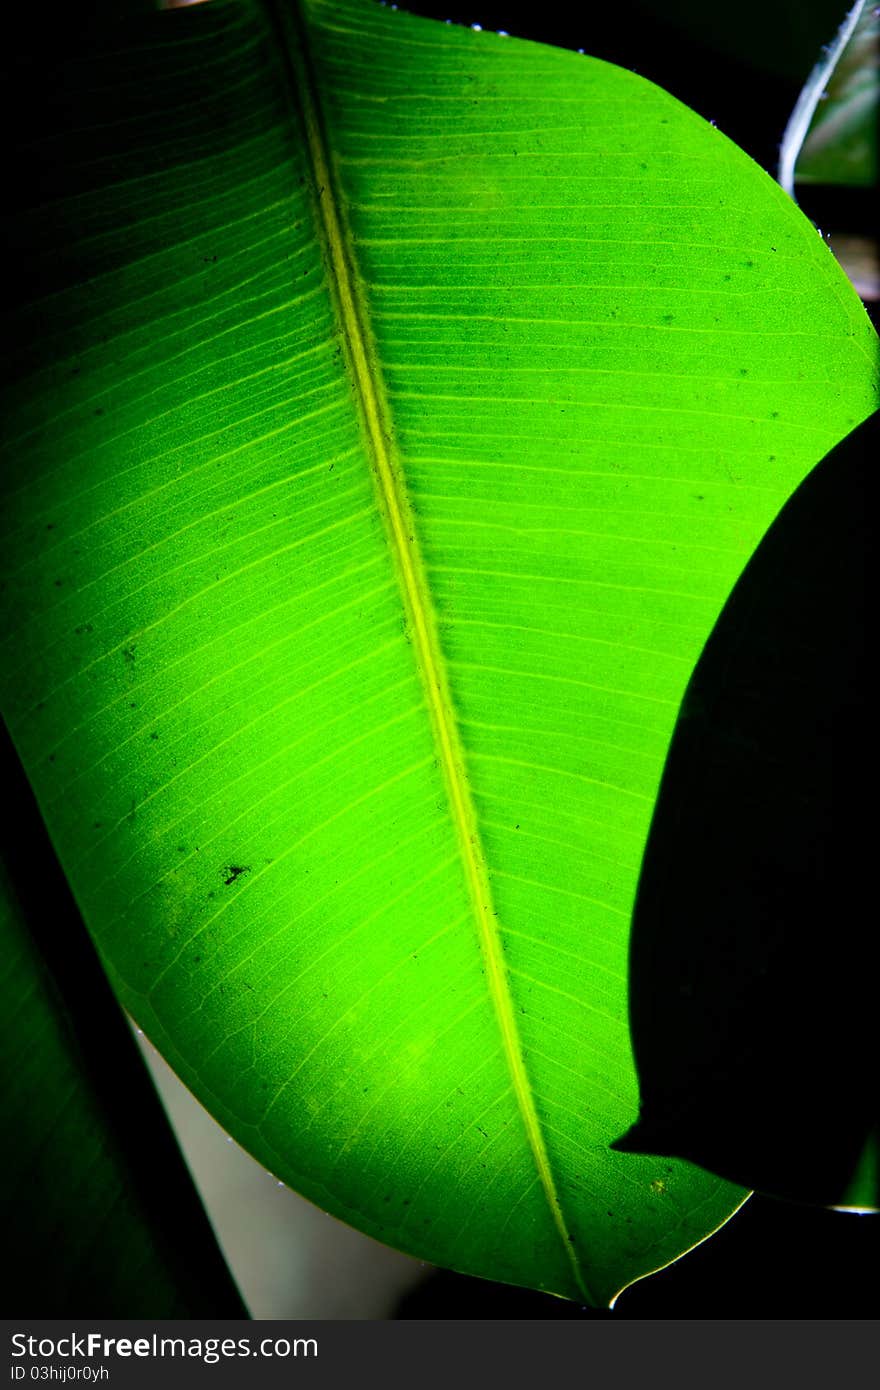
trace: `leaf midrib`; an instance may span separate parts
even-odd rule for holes
[[[527,1141],[550,1212],[578,1287],[586,1300],[593,1303],[565,1220],[523,1055],[483,845],[465,765],[463,750],[414,521],[401,472],[395,458],[392,421],[351,246],[344,203],[334,177],[315,70],[311,59],[309,27],[300,0],[265,0],[288,68],[292,101],[301,122],[312,173],[316,229],[322,241],[329,288],[357,400],[363,439],[372,465],[377,498],[396,567],[414,654],[425,695],[483,958],[488,991],[502,1038],[503,1052]]]

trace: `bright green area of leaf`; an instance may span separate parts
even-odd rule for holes
[[[241,1305],[126,1024],[72,903],[62,893],[46,895],[47,863],[41,861],[37,875],[21,853],[12,862],[5,852],[0,861],[0,941],[3,965],[0,992],[0,1106],[5,1130],[0,1178],[2,1185],[6,1316],[82,1316],[162,1318],[243,1317]],[[78,1023],[64,997],[68,990],[81,1012]],[[28,811],[21,803],[15,808],[19,822]],[[5,776],[5,790],[19,789]]]
[[[840,1205],[843,1210],[852,1210],[864,1214],[876,1214],[878,1210],[878,1191],[880,1191],[880,1132],[875,1128],[868,1138],[849,1187],[842,1197]]]
[[[640,858],[679,701],[697,656],[738,573],[783,500],[818,459],[875,404],[875,338],[861,307],[815,231],[773,182],[711,127],[639,77],[574,54],[443,26],[352,0],[302,5],[300,40],[246,2],[172,13],[119,35],[55,87],[77,91],[75,120],[59,103],[38,154],[54,172],[56,199],[22,215],[39,285],[15,322],[22,376],[11,398],[10,589],[4,704],[64,864],[123,1000],[187,1082],[240,1141],[292,1186],[372,1235],[445,1266],[600,1302],[701,1239],[735,1209],[743,1192],[683,1163],[611,1153],[607,1144],[632,1122],[639,1104],[627,1028],[627,938]]]
[[[869,187],[876,183],[878,102],[880,91],[880,11],[875,4],[865,3],[849,39],[842,51],[831,74],[824,74],[823,91],[796,163],[795,182],[838,184]]]

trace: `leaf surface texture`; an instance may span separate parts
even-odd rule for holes
[[[610,1152],[638,1108],[627,1022],[627,941],[641,853],[679,702],[702,645],[745,561],[786,497],[824,453],[873,407],[876,342],[861,307],[814,230],[767,177],[711,127],[636,75],[569,53],[448,27],[352,0],[263,10],[244,1],[139,20],[74,61],[75,119],[55,94],[34,143],[41,193],[21,216],[31,254],[17,319],[7,518],[12,622],[4,706],[63,862],[122,999],[181,1075],[237,1138],[285,1181],[369,1234],[442,1265],[598,1303],[707,1235],[742,1201],[742,1191],[682,1163]]]

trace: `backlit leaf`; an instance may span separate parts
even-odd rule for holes
[[[634,1120],[638,1094],[627,1029],[627,941],[640,858],[677,707],[700,649],[749,554],[793,487],[875,403],[875,338],[863,310],[814,230],[773,182],[711,127],[639,77],[574,54],[441,25],[354,0],[261,7],[247,0],[173,12],[104,32],[40,79],[17,235],[24,250],[10,418],[4,707],[59,853],[121,998],[187,1083],[240,1141],[284,1180],[367,1233],[442,1265],[599,1303],[711,1232],[744,1193],[683,1163],[613,1153],[607,1145]]]

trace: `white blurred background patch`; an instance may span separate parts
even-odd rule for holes
[[[253,1319],[383,1320],[392,1318],[400,1298],[429,1274],[432,1267],[382,1245],[332,1217],[279,1182],[244,1151],[225,1132],[180,1081],[139,1029],[134,1030],[227,1263]]]

